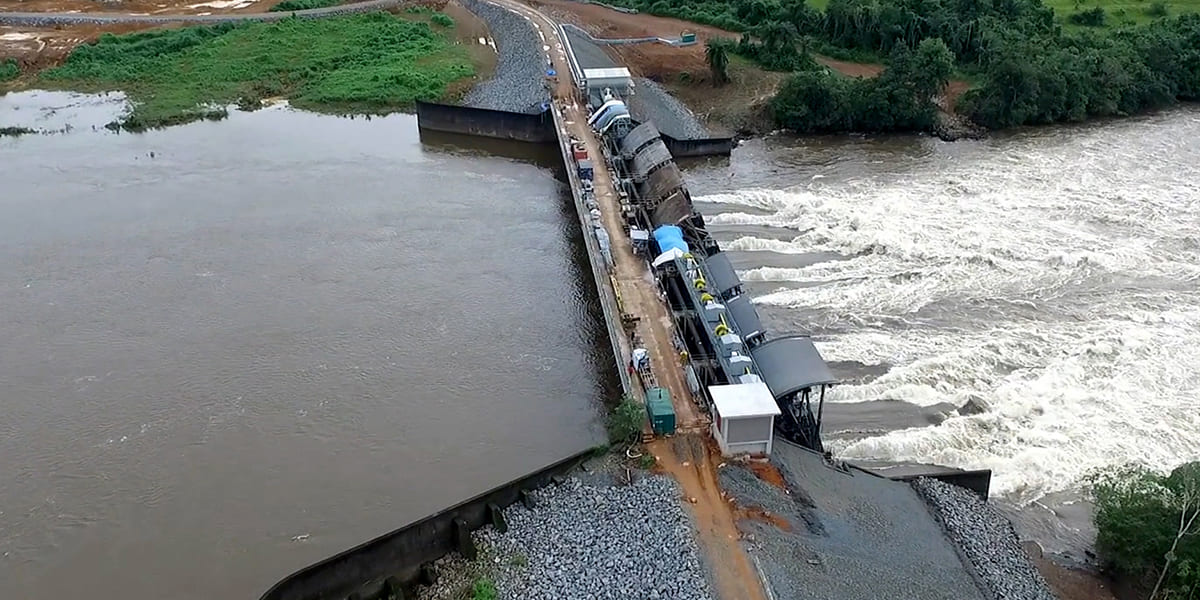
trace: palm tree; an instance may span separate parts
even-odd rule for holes
[[[722,85],[728,82],[729,78],[727,70],[729,61],[726,41],[718,38],[707,40],[705,53],[707,62],[713,77],[714,84],[718,86]]]

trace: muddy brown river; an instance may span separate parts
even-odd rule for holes
[[[113,135],[98,128],[110,119],[115,99],[37,94],[0,97],[0,126],[19,124],[66,133],[0,141],[0,598],[180,599],[253,598],[289,572],[597,442],[599,400],[614,389],[574,215],[552,171],[518,149],[512,159],[419,138],[412,116],[349,120],[276,109],[140,135]],[[1016,517],[1020,530],[1054,550],[1077,551],[1091,542],[1084,486],[1088,472],[1130,459],[1165,468],[1200,457],[1200,170],[1200,110],[1193,106],[1118,122],[1020,131],[953,145],[924,137],[770,137],[745,143],[729,158],[687,166],[688,183],[714,234],[732,255],[773,333],[809,332],[844,382],[826,409],[826,439],[837,454],[849,459],[994,469],[994,499]]]
[[[412,116],[352,120],[277,109],[133,136],[91,130],[111,117],[112,100],[45,95],[0,97],[0,118],[54,130],[72,123],[71,133],[0,140],[0,598],[181,599],[256,598],[277,580],[302,567],[601,441],[599,402],[613,385],[610,364],[572,206],[547,164],[421,142]]]

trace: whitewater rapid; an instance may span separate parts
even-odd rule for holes
[[[982,414],[951,414],[943,423],[833,443],[841,457],[937,463],[955,467],[994,469],[993,492],[1021,505],[1049,493],[1078,488],[1093,469],[1132,460],[1164,469],[1200,457],[1200,141],[1200,111],[1191,109],[1139,120],[1084,128],[1036,132],[953,146],[929,139],[920,142],[926,157],[873,165],[859,176],[842,165],[828,178],[817,165],[793,184],[776,187],[763,180],[730,192],[699,194],[696,201],[717,206],[707,221],[721,232],[722,247],[735,253],[761,310],[801,314],[827,360],[885,366],[880,377],[836,388],[833,402],[902,401],[922,406],[973,401],[987,408]],[[838,257],[776,267],[788,256]]]

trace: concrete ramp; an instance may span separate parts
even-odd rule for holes
[[[821,455],[777,439],[772,457],[787,486],[766,481],[744,466],[728,465],[721,470],[721,485],[750,516],[740,524],[775,597],[799,600],[873,600],[881,598],[900,600],[981,600],[985,598],[970,571],[921,498],[909,484],[882,478],[855,469],[830,467]]]

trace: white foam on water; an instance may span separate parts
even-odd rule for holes
[[[827,360],[892,365],[886,374],[865,384],[840,386],[831,398],[835,402],[899,400],[925,406],[976,398],[990,408],[983,414],[950,418],[938,426],[901,430],[852,442],[836,441],[833,449],[843,457],[938,463],[954,467],[994,469],[994,491],[1020,503],[1079,485],[1090,469],[1132,460],[1165,469],[1200,456],[1200,149],[1186,141],[1200,135],[1200,120],[1185,112],[1176,118],[1068,132],[1053,140],[1035,136],[994,141],[970,156],[915,173],[899,171],[886,177],[817,181],[789,190],[756,189],[698,197],[697,201],[721,204],[730,210],[705,219],[735,231],[738,225],[773,226],[795,231],[794,239],[765,239],[734,233],[721,246],[745,253],[837,253],[847,258],[794,268],[756,267],[740,274],[761,293],[755,302],[814,314],[819,347]],[[772,282],[805,283],[772,289]]]

